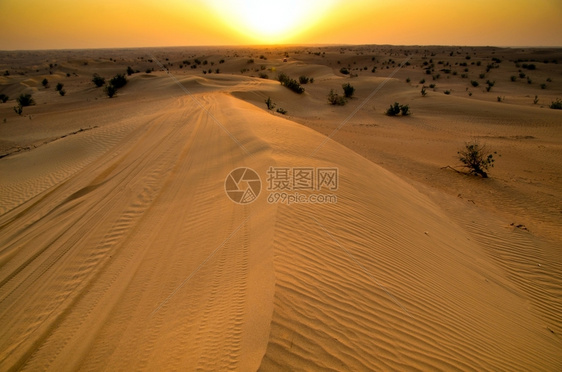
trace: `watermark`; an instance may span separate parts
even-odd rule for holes
[[[335,167],[276,167],[270,166],[266,172],[266,189],[269,194],[266,201],[271,204],[277,203],[288,204],[337,204],[337,196],[332,193],[339,189],[339,169]],[[237,204],[249,204],[255,201],[261,193],[262,182],[257,172],[249,168],[242,167],[231,171],[225,179],[225,191],[228,197]]]
[[[225,179],[225,185],[224,185],[226,193],[232,201],[238,204],[249,204],[256,200],[261,192],[261,188],[262,184],[259,175],[253,169],[243,167],[232,170]]]

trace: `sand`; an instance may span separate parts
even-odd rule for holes
[[[11,75],[0,77],[0,92],[11,97],[0,109],[0,195],[0,370],[523,370],[560,370],[562,366],[562,204],[562,111],[548,109],[548,104],[562,95],[561,50],[480,48],[363,46],[359,47],[201,48],[12,52],[0,52],[0,71],[9,70]],[[337,204],[268,203],[267,172],[270,167],[338,168]],[[487,179],[461,173],[455,151],[474,138],[500,154]],[[262,179],[261,193],[254,202],[242,205],[232,202],[224,191],[227,174],[239,167],[251,167]],[[112,100],[90,82],[93,72],[109,78],[129,66],[138,71]],[[278,72],[315,77],[302,96],[295,94],[274,80]],[[345,106],[329,106],[326,94],[349,81],[357,91]],[[14,98],[22,92],[32,93],[36,103],[16,116]],[[410,117],[387,117],[384,110],[395,101],[411,106]],[[264,101],[269,96],[287,115],[267,110]],[[517,59],[534,60],[536,71],[515,66]],[[436,81],[425,72],[425,61],[435,64]],[[197,57],[203,62],[196,70],[182,64]],[[63,81],[67,94],[62,98],[53,87]],[[521,70],[533,78],[510,81]],[[161,71],[154,58],[166,65],[173,76]],[[353,77],[339,73],[341,66],[349,66]],[[497,81],[490,92],[485,91],[486,80]],[[497,57],[499,68],[485,69]],[[466,67],[470,78],[460,77]],[[474,89],[469,80],[481,81]],[[425,84],[428,96],[419,94]]]

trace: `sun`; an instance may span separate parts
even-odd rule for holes
[[[302,33],[316,24],[336,0],[283,0],[279,1],[259,0],[235,0],[231,1],[213,0],[213,5],[225,23],[240,33],[256,42],[265,43],[277,43],[290,41],[296,36]]]

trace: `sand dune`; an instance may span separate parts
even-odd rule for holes
[[[324,137],[346,113],[324,104],[315,93],[343,80],[326,68],[290,62],[285,69],[317,74],[317,80],[298,104],[295,95],[271,80],[234,76],[177,76],[193,96],[186,95],[165,73],[135,75],[115,100],[79,99],[63,105],[34,107],[32,123],[39,131],[31,134],[16,126],[2,142],[4,152],[15,151],[0,160],[0,370],[545,370],[562,369],[560,335],[562,331],[561,264],[556,242],[508,224],[505,215],[479,206],[416,177],[411,164],[390,159],[389,148],[396,145],[394,131],[400,131],[412,146],[405,157],[425,151],[409,135],[412,126],[424,141],[446,142],[463,123],[438,131],[428,118],[433,100],[408,122],[397,122],[360,113],[334,142]],[[269,204],[266,183],[268,167],[338,167],[340,183],[335,204]],[[239,206],[228,199],[223,187],[227,174],[238,167],[251,167],[262,177],[262,193],[254,203]],[[371,152],[363,151],[369,125],[376,125],[379,155],[393,172],[370,160]],[[259,107],[269,95],[290,110],[288,117],[270,113]],[[400,80],[389,82],[389,98],[413,99],[409,92],[399,93]],[[361,94],[385,79],[376,76],[357,84]],[[419,159],[420,169],[439,168],[439,160]],[[382,98],[368,105],[382,108]],[[458,103],[472,114],[473,106]],[[456,177],[442,170],[442,177]],[[552,227],[556,219],[543,222]]]

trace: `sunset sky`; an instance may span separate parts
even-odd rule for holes
[[[79,0],[0,0],[0,21],[3,33],[0,43],[0,50],[167,46],[285,44],[390,44],[413,45],[483,45],[506,46],[562,46],[562,0],[424,0],[285,0],[281,1],[235,0]]]

